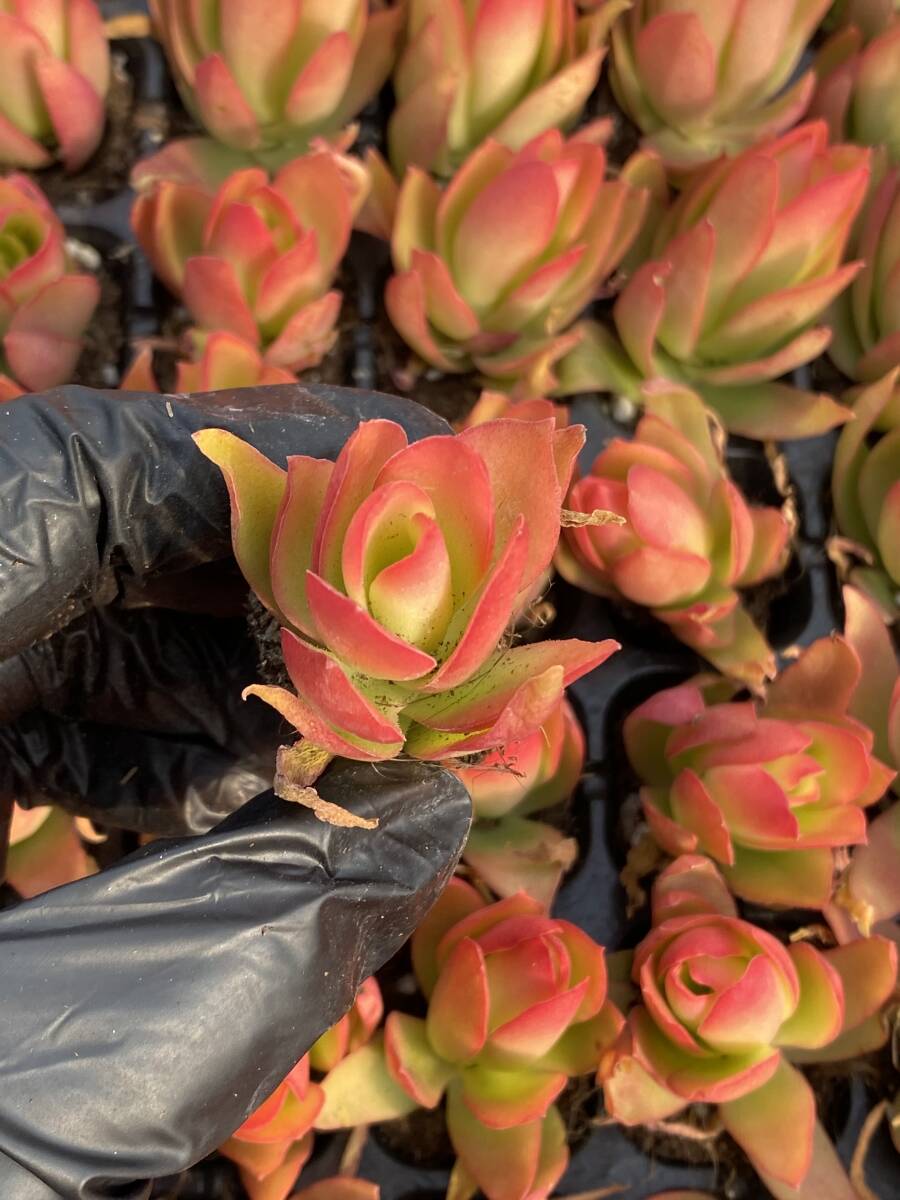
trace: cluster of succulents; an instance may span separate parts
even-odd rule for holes
[[[379,333],[396,352],[387,380],[426,402],[435,379],[478,401],[459,404],[454,431],[412,442],[392,420],[363,420],[334,461],[290,454],[285,469],[221,428],[195,434],[196,449],[220,470],[231,500],[234,559],[280,640],[287,681],[259,680],[244,693],[282,716],[306,793],[328,759],[422,760],[456,773],[472,797],[474,822],[455,878],[413,937],[406,1000],[386,1015],[376,979],[222,1147],[252,1200],[378,1200],[376,1185],[348,1175],[302,1184],[315,1135],[440,1110],[455,1154],[451,1200],[548,1200],[570,1158],[560,1102],[579,1078],[602,1094],[606,1119],[673,1137],[703,1113],[735,1139],[773,1194],[815,1200],[823,1174],[840,1173],[803,1067],[879,1053],[895,1021],[900,907],[900,343],[900,6],[893,0],[283,0],[150,0],[151,21],[194,129],[133,166],[131,226],[138,247],[167,295],[168,324],[133,347],[122,390],[203,392],[297,382],[341,352],[356,251],[373,259]],[[102,144],[113,59],[95,0],[0,0],[0,161],[14,171],[0,180],[0,402],[74,379],[101,288],[41,188],[42,171],[79,178]],[[612,733],[624,764],[608,806],[639,814],[629,843],[651,895],[642,941],[607,949],[555,911],[580,854],[575,822],[593,733],[569,687],[614,655],[623,628],[692,665],[634,701]],[[830,584],[843,583],[844,628],[801,647],[781,645],[764,622],[768,597],[811,540],[778,442],[832,439]],[[50,807],[14,812],[6,879],[25,897],[93,872],[93,827]],[[601,637],[543,635],[547,590],[600,616]],[[741,454],[770,465],[766,494],[742,485]],[[585,455],[587,424],[600,413],[609,436]]]

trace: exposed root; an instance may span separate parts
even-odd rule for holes
[[[560,524],[562,528],[575,527],[617,525],[623,525],[627,522],[623,516],[608,510],[596,509],[589,513],[571,510],[563,508],[560,512]]]
[[[280,746],[277,752],[274,788],[276,795],[287,802],[299,804],[312,810],[315,816],[324,823],[339,827],[373,829],[378,826],[378,820],[360,817],[344,808],[322,798],[312,785],[322,773],[333,756],[302,739],[292,746]]]

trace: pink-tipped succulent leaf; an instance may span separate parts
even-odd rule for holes
[[[67,267],[64,228],[38,186],[23,175],[12,174],[0,179],[0,241],[4,247],[0,271],[0,334],[4,374],[4,398],[9,398],[17,384],[24,391],[42,391],[70,380],[82,349],[82,336],[99,301],[99,284],[93,276],[70,273]]]
[[[13,802],[5,878],[22,898],[30,898],[48,890],[93,874],[97,869],[96,864],[87,852],[76,820],[56,807],[40,806],[25,810]]]
[[[815,642],[773,682],[764,701],[710,702],[705,692],[711,681],[701,678],[654,695],[626,718],[624,733],[628,757],[642,780],[641,800],[656,841],[670,854],[701,853],[715,859],[735,894],[767,906],[823,907],[831,897],[836,849],[866,841],[865,807],[882,798],[895,772],[874,756],[872,732],[847,710],[860,683],[860,659],[846,640],[835,637]]]
[[[0,164],[33,169],[49,165],[57,156],[69,172],[82,167],[99,145],[105,126],[105,101],[110,81],[110,58],[108,41],[99,10],[94,0],[0,0]]]
[[[751,508],[727,474],[720,445],[714,437],[709,415],[696,395],[678,387],[658,385],[648,392],[647,410],[631,440],[613,439],[597,458],[590,472],[573,485],[566,507],[577,512],[612,511],[624,518],[624,525],[576,525],[566,529],[556,558],[559,571],[573,583],[597,594],[618,595],[648,607],[684,641],[726,673],[757,686],[775,668],[772,652],[740,602],[737,588],[772,577],[783,567],[789,535],[788,522],[775,508]]]
[[[313,137],[337,132],[355,117],[380,88],[391,71],[403,15],[400,7],[380,7],[363,0],[326,4],[297,0],[282,0],[261,10],[258,0],[151,0],[151,13],[184,102],[215,139],[238,150],[285,158],[307,147]]]
[[[428,363],[448,373],[477,369],[490,378],[521,384],[527,395],[546,395],[556,383],[552,364],[575,343],[567,328],[622,259],[640,227],[647,194],[622,181],[605,179],[605,154],[588,129],[567,141],[554,129],[515,151],[488,139],[470,155],[450,184],[443,190],[419,168],[408,169],[400,190],[392,240],[395,274],[388,282],[385,299],[391,320],[408,345]]]
[[[658,879],[654,899],[654,927],[635,952],[631,976],[641,995],[614,1047],[602,1060],[600,1072],[609,1113],[627,1125],[651,1122],[673,1115],[692,1102],[716,1103],[723,1124],[763,1176],[798,1189],[810,1173],[819,1136],[813,1092],[800,1071],[790,1061],[793,1052],[812,1059],[881,1008],[892,992],[896,975],[896,948],[885,939],[873,938],[823,953],[804,940],[785,946],[768,933],[736,916],[733,904],[709,860],[688,856],[677,859]]]
[[[582,339],[559,368],[563,392],[607,388],[641,402],[644,384],[662,377],[692,386],[719,415],[730,431],[760,438],[789,438],[816,435],[847,419],[848,412],[827,395],[803,391],[778,380],[821,354],[830,341],[830,329],[815,322],[860,271],[862,263],[844,260],[850,229],[865,196],[869,175],[869,150],[852,145],[830,145],[824,121],[805,123],[779,139],[754,146],[735,159],[724,159],[697,173],[659,223],[652,259],[637,268],[616,301],[613,313],[616,335],[593,321],[581,328]]]
[[[895,368],[881,380],[861,390],[854,403],[855,420],[842,431],[835,454],[832,475],[832,493],[837,526],[844,539],[849,539],[851,556],[860,559],[860,564],[849,567],[849,580],[876,601],[889,620],[895,619],[899,611],[897,598],[900,585],[900,402],[897,383],[899,371]]]
[[[687,171],[725,155],[735,155],[749,145],[781,133],[804,116],[815,81],[809,69],[794,80],[794,72],[809,41],[831,0],[783,0],[775,5],[726,0],[711,5],[705,0],[636,0],[612,30],[612,84],[618,100],[644,133],[646,143],[660,153],[670,167]]]
[[[528,737],[484,756],[477,764],[455,769],[472,797],[475,820],[463,854],[464,860],[497,896],[509,896],[520,890],[541,902],[548,911],[565,872],[574,864],[578,844],[549,823],[528,819],[533,815],[568,800],[578,782],[585,758],[584,736],[572,707],[564,698],[543,725]]]
[[[471,886],[455,878],[415,933],[411,947],[416,977],[429,1002],[425,1019],[392,1012],[386,1021],[384,1049],[377,1065],[364,1051],[345,1060],[325,1081],[326,1102],[318,1126],[328,1128],[409,1110],[409,1106],[435,1107],[446,1093],[448,1131],[465,1172],[490,1200],[528,1200],[549,1195],[567,1163],[565,1132],[554,1102],[570,1077],[593,1071],[621,1027],[621,1016],[609,1002],[603,950],[574,925],[547,917],[538,902],[521,893],[488,906]]]
[[[194,437],[202,452],[221,468],[231,495],[234,553],[256,596],[281,620],[285,664],[297,693],[261,684],[247,690],[277,708],[310,742],[331,753],[364,760],[392,758],[402,752],[433,760],[496,748],[530,735],[551,715],[568,683],[604,661],[617,647],[615,642],[550,641],[510,647],[504,638],[522,604],[550,564],[558,541],[562,503],[585,432],[579,425],[557,430],[552,422],[495,421],[455,435],[435,436],[409,446],[402,428],[388,420],[363,421],[334,462],[293,455],[286,472],[225,430],[207,429]]]
[[[535,136],[554,128],[566,129],[575,123],[597,82],[605,51],[604,42],[611,23],[628,5],[627,0],[604,0],[579,19],[574,0],[413,0],[407,7],[407,41],[393,76],[397,105],[388,129],[391,159],[399,174],[412,165],[449,177],[470,153],[489,136],[516,151]]]

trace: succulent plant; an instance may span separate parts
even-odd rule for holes
[[[214,332],[204,339],[200,357],[193,361],[180,361],[176,364],[175,391],[187,393],[208,392],[237,388],[297,382],[296,375],[282,368],[266,364],[257,347],[229,332]],[[133,390],[147,392],[160,392],[160,388],[153,368],[153,352],[151,347],[142,345],[121,381],[119,390]]]
[[[809,111],[809,116],[820,117],[827,121],[831,138],[835,141],[850,141],[870,146],[884,146],[892,162],[900,164],[900,107],[894,99],[897,78],[900,73],[900,18],[866,44],[862,31],[851,25],[834,34],[818,52],[815,63],[818,81]]]
[[[569,1078],[593,1071],[621,1025],[621,1016],[608,1000],[604,951],[575,925],[545,916],[538,902],[521,894],[487,905],[471,886],[455,878],[413,936],[412,951],[416,979],[429,1001],[425,1020],[394,1011],[387,1017],[383,1052],[349,1056],[329,1077],[319,1127],[329,1128],[436,1105],[446,1093],[448,1131],[464,1171],[490,1200],[540,1200],[550,1195],[568,1159],[564,1126],[554,1103]]]
[[[618,101],[645,134],[645,142],[659,152],[670,167],[689,170],[724,155],[735,155],[748,146],[781,133],[802,118],[813,92],[814,76],[808,69],[794,83],[793,76],[809,41],[831,0],[785,0],[769,5],[737,0],[637,0],[613,28],[612,86]]]
[[[104,840],[94,833],[88,822],[73,818],[57,807],[38,806],[25,810],[13,801],[5,875],[6,880],[23,899],[31,898],[43,892],[94,873],[97,869],[96,864],[87,852],[82,834],[90,841]]]
[[[681,639],[728,674],[755,685],[774,672],[773,652],[742,606],[737,589],[774,576],[784,565],[790,526],[775,507],[750,507],[727,474],[721,443],[714,439],[709,415],[695,394],[670,385],[655,385],[647,390],[646,411],[630,440],[615,437],[598,456],[589,472],[572,486],[566,506],[574,512],[611,511],[625,519],[623,525],[572,525],[565,529],[557,556],[557,569],[569,581],[595,594],[623,597],[646,606]]]
[[[296,156],[316,135],[337,133],[360,112],[389,76],[404,15],[399,7],[375,8],[366,0],[327,4],[320,0],[280,0],[261,13],[258,0],[151,0],[151,12],[184,103],[214,138],[231,147],[276,160]]]
[[[0,394],[5,400],[23,391],[41,391],[70,380],[83,346],[81,339],[99,300],[99,284],[93,276],[68,272],[64,228],[40,189],[24,175],[11,174],[0,179],[0,362]]]
[[[669,854],[702,853],[715,859],[734,894],[766,906],[821,907],[830,900],[835,874],[834,850],[866,840],[865,807],[881,799],[896,773],[873,754],[873,732],[848,712],[861,678],[860,658],[845,640],[834,636],[813,643],[771,683],[765,702],[730,701],[720,682],[702,677],[654,695],[626,718],[624,736],[629,759],[642,781],[641,797],[646,818],[657,841]]]
[[[837,526],[862,563],[849,569],[849,581],[866,591],[879,605],[890,620],[895,619],[900,611],[897,592],[900,587],[900,403],[897,398],[898,367],[879,381],[863,389],[854,403],[855,420],[842,431],[834,456],[832,475],[832,495]]]
[[[834,331],[828,354],[849,379],[863,383],[875,383],[889,371],[900,365],[900,168],[893,168],[874,186],[855,230],[850,249],[853,256],[864,259],[864,266],[850,286],[832,305],[829,316]],[[889,418],[900,416],[900,402]]]
[[[825,122],[810,122],[776,140],[753,147],[737,158],[721,161],[696,174],[663,218],[657,233],[653,258],[635,271],[617,299],[613,312],[616,334],[592,321],[581,327],[582,339],[560,367],[563,393],[604,388],[640,401],[644,383],[662,377],[694,388],[731,431],[759,438],[793,438],[819,434],[847,419],[847,411],[830,398],[777,382],[780,377],[820,355],[832,336],[826,326],[813,324],[860,270],[862,263],[843,261],[851,226],[865,196],[869,172],[869,151],[849,145],[829,146]]]
[[[202,176],[205,159],[198,167],[198,180],[160,179],[155,169],[145,167],[135,180],[144,190],[137,199],[131,216],[135,234],[161,279],[182,297],[196,325],[192,334],[199,357],[207,335],[225,330],[260,350],[265,366],[294,372],[317,364],[334,342],[342,295],[331,287],[349,241],[355,207],[363,200],[331,151],[317,150],[286,163],[271,178],[262,167],[247,167],[228,175],[215,193]]]
[[[296,691],[256,684],[246,691],[270,703],[313,744],[331,753],[362,760],[393,758],[402,751],[417,758],[438,759],[492,749],[529,735],[551,714],[567,684],[606,659],[617,647],[615,642],[547,641],[511,648],[503,639],[520,605],[550,563],[558,541],[562,502],[585,431],[580,425],[556,431],[552,422],[495,421],[453,436],[434,436],[408,446],[404,430],[390,420],[363,421],[334,462],[292,455],[286,473],[229,432],[210,428],[194,436],[202,452],[222,469],[232,500],[232,530],[235,558],[254,592],[281,623],[285,664]]]
[[[110,53],[102,18],[94,0],[0,0],[0,45],[6,66],[3,70],[4,83],[0,91],[0,164],[31,169],[47,166],[58,156],[67,171],[76,171],[91,157],[102,139],[105,123],[105,101],[110,81]]]
[[[608,1112],[626,1125],[653,1122],[673,1115],[694,1101],[717,1105],[721,1121],[763,1177],[798,1188],[811,1170],[815,1144],[824,1136],[817,1127],[814,1094],[792,1059],[839,1058],[847,1036],[880,1009],[893,990],[897,966],[896,946],[884,938],[862,939],[823,953],[802,939],[785,946],[767,932],[737,917],[735,907],[711,860],[684,855],[663,872],[654,888],[653,929],[635,950],[631,976],[640,993],[640,1002],[630,1011],[616,1045],[602,1060],[600,1072]]]
[[[828,912],[829,921],[838,933],[853,937],[858,929],[865,936],[874,931],[900,940],[896,919],[900,916],[900,802],[896,802],[870,820],[866,843],[855,847],[835,897],[836,903]],[[843,589],[845,612],[845,636],[860,660],[862,677],[851,701],[851,712],[874,732],[876,751],[883,760],[900,769],[900,661],[882,612],[865,593],[848,586]],[[900,791],[896,776],[893,790]],[[847,918],[856,927],[847,929]]]
[[[488,377],[522,384],[528,395],[546,395],[555,382],[551,364],[574,343],[568,327],[621,260],[640,227],[646,195],[617,180],[605,180],[606,159],[602,146],[592,143],[590,127],[567,141],[555,130],[539,136],[516,152],[488,139],[472,153],[444,191],[419,168],[409,168],[401,186],[391,243],[396,274],[388,282],[385,299],[391,320],[408,345],[429,364],[446,372],[464,372],[476,368]]]
[[[472,796],[475,819],[462,858],[494,893],[504,898],[522,890],[549,910],[565,871],[574,864],[578,844],[550,824],[529,819],[533,815],[567,800],[577,785],[584,764],[585,748],[583,733],[569,702],[563,698],[542,726],[528,737],[484,756],[477,763],[454,769]]]
[[[346,1056],[367,1043],[381,1019],[383,1009],[380,990],[374,978],[364,981],[352,1010],[321,1037],[268,1098],[253,1112],[219,1150],[238,1165],[242,1182],[251,1200],[284,1200],[293,1193],[297,1176],[312,1152],[314,1122],[324,1102],[324,1093],[320,1084],[311,1080],[310,1069],[327,1072]],[[359,1189],[347,1193],[346,1200],[370,1200],[373,1185],[366,1185],[370,1191]],[[340,1192],[327,1193],[327,1200],[338,1200]],[[313,1189],[308,1200],[317,1195]]]
[[[392,77],[397,104],[388,127],[391,161],[400,175],[411,164],[449,177],[478,145],[489,137],[516,151],[534,137],[553,128],[566,129],[575,123],[599,77],[609,26],[628,5],[628,0],[605,0],[579,19],[574,0],[412,0],[407,9],[407,41]]]

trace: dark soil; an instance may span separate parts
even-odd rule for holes
[[[84,337],[84,346],[73,382],[96,388],[116,388],[120,380],[126,339],[125,313],[128,291],[128,259],[119,253],[113,240],[102,228],[70,228],[70,257],[74,258],[73,268],[96,275],[100,282],[101,292],[99,304]]]

